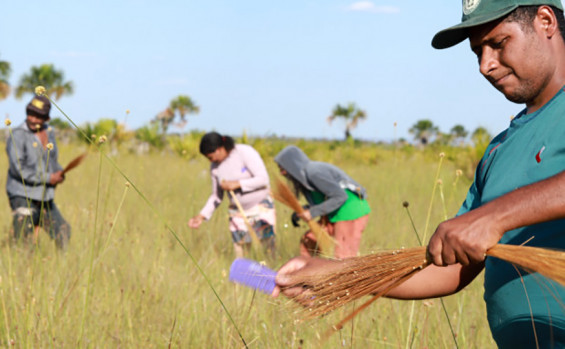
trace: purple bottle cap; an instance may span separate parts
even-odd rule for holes
[[[267,294],[271,294],[275,286],[275,281],[276,271],[272,270],[257,262],[252,260],[241,258],[237,258],[232,264],[230,270],[229,280],[233,282],[239,283]]]

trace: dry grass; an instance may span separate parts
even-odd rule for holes
[[[295,212],[299,214],[303,213],[304,209],[294,194],[284,182],[277,178],[276,181],[275,190],[272,194],[276,200],[291,208]],[[336,242],[328,233],[325,229],[324,229],[314,220],[308,220],[309,229],[313,232],[320,247],[321,255],[328,256],[333,256],[334,247]]]
[[[426,247],[384,251],[364,256],[347,259],[337,270],[333,268],[326,274],[315,274],[300,276],[290,287],[304,286],[307,290],[293,300],[305,307],[304,318],[308,319],[320,317],[344,305],[369,295],[372,297],[333,327],[329,334],[342,328],[345,323],[352,319],[360,312],[373,302],[429,265],[430,261],[426,257]],[[529,272],[537,272],[558,282],[565,285],[565,251],[553,250],[545,248],[499,244],[488,250],[486,255],[501,259],[518,266]]]
[[[67,174],[66,173],[80,165],[86,156],[87,156],[88,152],[85,152],[83,153],[71,160],[63,170],[63,174]]]

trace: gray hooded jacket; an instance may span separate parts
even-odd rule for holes
[[[48,127],[48,142],[53,144],[53,149],[49,151],[44,149],[34,132],[30,130],[25,122],[18,127],[12,130],[12,134],[6,142],[6,149],[9,160],[9,166],[6,187],[8,197],[26,197],[33,200],[42,201],[54,200],[55,187],[49,183],[51,174],[63,169],[58,161],[58,150],[53,130]]]
[[[308,192],[302,192],[311,206],[309,210],[313,218],[331,213],[341,207],[346,201],[348,197],[345,191],[346,188],[359,195],[364,199],[366,196],[366,190],[342,170],[334,165],[325,162],[311,161],[303,151],[295,146],[287,146],[274,158],[275,162],[304,187]],[[310,193],[313,191],[317,191],[325,195],[326,200],[315,206]]]

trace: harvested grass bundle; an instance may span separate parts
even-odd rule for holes
[[[284,182],[277,178],[275,190],[273,193],[274,198],[293,210],[295,212],[299,214],[303,213],[304,209],[292,191]],[[328,256],[332,256],[336,241],[314,220],[309,220],[307,223],[311,231],[314,233],[323,255]]]
[[[248,230],[251,238],[253,247],[256,249],[258,249],[260,245],[260,241],[257,234],[250,223],[246,215],[244,210],[236,196],[233,190],[229,190],[229,194],[231,195],[233,201],[236,205],[240,214],[241,215]]]
[[[71,170],[75,168],[82,163],[87,154],[87,152],[85,152],[83,153],[72,160],[71,160],[63,170],[63,174],[65,174]]]
[[[334,331],[341,329],[343,325],[376,300],[420,271],[431,264],[426,255],[426,247],[415,248],[384,251],[369,255],[347,259],[341,264],[326,274],[305,275],[299,279],[294,280],[292,287],[300,286],[308,289],[294,300],[305,307],[305,318],[315,318],[328,313],[344,305],[367,295],[373,296],[331,329],[329,334]],[[487,255],[501,259],[516,265],[529,272],[536,272],[565,285],[565,251],[535,247],[497,244],[487,251]]]
[[[545,248],[534,247],[519,245],[504,245],[500,244],[494,246],[487,251],[487,255],[501,259],[518,266],[529,272],[536,272],[544,276],[554,280],[565,286],[565,251]]]
[[[316,318],[332,311],[348,303],[368,295],[372,295],[377,298],[409,278],[429,264],[426,258],[426,247],[416,247],[416,248],[382,251],[369,255],[358,257],[347,258],[338,270],[333,270],[329,273],[306,275],[302,278],[296,280],[295,284],[290,287],[301,286],[308,290],[294,300],[307,308],[305,318]]]

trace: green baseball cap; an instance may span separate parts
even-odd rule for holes
[[[480,25],[499,19],[510,13],[517,8],[521,6],[538,5],[547,5],[554,6],[563,11],[561,0],[462,0],[462,19],[460,24],[450,27],[439,32],[432,38],[432,46],[437,49],[444,49],[455,45],[465,40],[468,36],[468,29]]]

